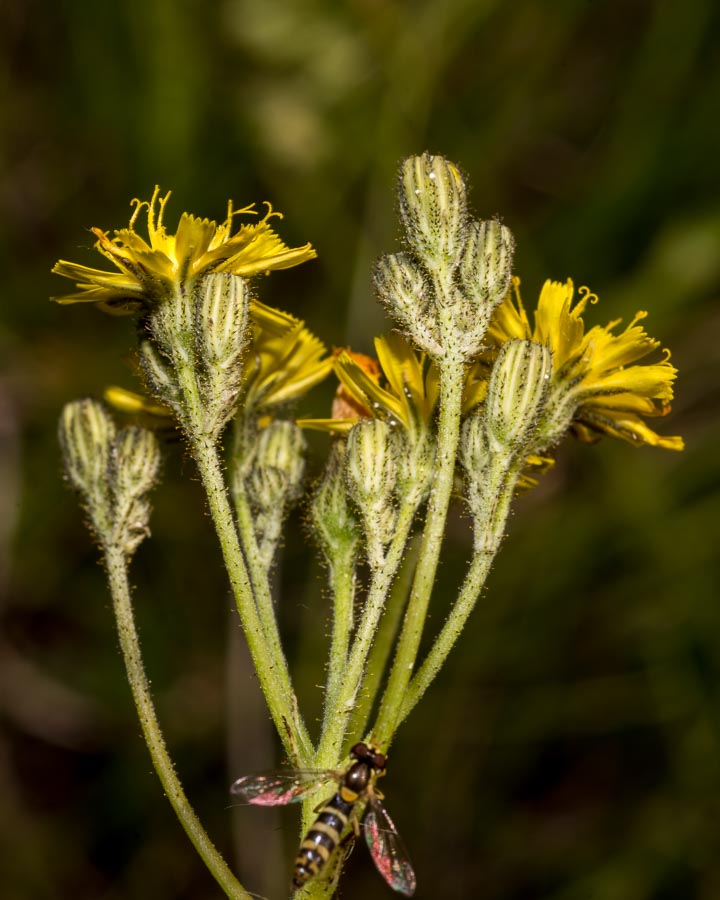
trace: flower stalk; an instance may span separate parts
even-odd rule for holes
[[[105,548],[105,560],[120,644],[128,680],[146,744],[154,767],[168,799],[191,842],[218,884],[230,900],[250,900],[250,895],[234,875],[206,832],[187,798],[168,752],[158,720],[144,668],[132,607],[127,568],[127,558],[122,548],[114,544]]]

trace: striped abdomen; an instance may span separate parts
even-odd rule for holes
[[[343,831],[347,825],[355,802],[346,802],[338,792],[320,811],[316,819],[301,844],[296,859],[292,886],[299,888],[321,871],[332,853],[337,848]]]

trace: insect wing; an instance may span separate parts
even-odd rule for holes
[[[365,837],[376,868],[390,887],[405,896],[412,896],[416,889],[416,877],[407,852],[394,824],[379,800],[374,799],[364,819]]]
[[[286,769],[241,777],[229,788],[232,794],[253,805],[270,806],[285,805],[299,801],[323,782],[338,777],[334,770],[314,770]]]

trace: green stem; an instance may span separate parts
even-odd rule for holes
[[[331,564],[331,586],[333,601],[333,629],[328,669],[325,706],[325,716],[322,729],[323,733],[329,728],[329,711],[335,708],[347,665],[350,636],[353,624],[353,609],[356,581],[355,561],[356,546],[354,541],[343,554],[339,552]]]
[[[125,554],[122,549],[109,543],[105,549],[105,559],[113,601],[120,643],[127,674],[144,737],[154,766],[167,796],[188,836],[209,870],[226,895],[233,900],[245,900],[251,896],[237,880],[213,844],[196,815],[185,794],[168,753],[155,711],[143,665],[138,636],[134,621]]]
[[[480,490],[473,491],[472,507],[475,525],[474,556],[459,595],[441,631],[427,656],[409,684],[402,702],[397,720],[397,726],[404,720],[421,698],[441,668],[463,629],[476,603],[490,570],[504,533],[510,507],[520,470],[518,466],[508,466],[507,459],[491,461]]]
[[[202,409],[193,367],[180,365],[177,370],[185,399],[186,431],[206,493],[210,512],[214,522],[243,628],[256,671],[273,720],[287,754],[296,765],[307,765],[312,755],[312,745],[298,709],[286,662],[278,641],[274,642],[265,629],[256,604],[254,589],[240,545],[215,440],[202,433]],[[268,578],[264,575],[260,582],[262,596],[263,582],[269,596]]]
[[[380,621],[375,639],[368,657],[362,688],[349,722],[348,733],[352,735],[364,734],[372,707],[375,701],[404,609],[407,601],[418,558],[419,546],[419,535],[415,535],[411,540],[397,575],[391,587],[384,614]]]
[[[391,583],[400,564],[417,506],[414,497],[412,501],[405,501],[400,508],[395,533],[389,547],[383,564],[373,572],[371,583],[366,599],[361,620],[358,626],[337,696],[327,711],[325,719],[328,727],[323,731],[316,757],[316,765],[320,767],[333,766],[340,758],[349,720],[360,692],[368,654],[384,609]]]
[[[438,427],[437,468],[430,495],[421,544],[419,560],[394,662],[373,732],[373,740],[380,748],[386,748],[392,739],[403,700],[416,661],[438,564],[453,484],[460,427],[464,370],[463,360],[450,355],[440,362],[440,410]]]
[[[282,671],[292,698],[292,703],[296,704],[295,695],[291,685],[287,662],[282,647],[271,589],[268,577],[268,568],[263,559],[261,551],[258,546],[250,506],[243,482],[237,478],[232,489],[233,502],[236,513],[239,533],[247,565],[259,616],[272,656]],[[296,726],[301,745],[300,765],[310,765],[314,750],[304,723],[297,712]]]

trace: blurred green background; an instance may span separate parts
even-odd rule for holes
[[[261,298],[301,316],[326,342],[370,350],[372,336],[387,326],[369,285],[370,261],[397,244],[393,191],[397,160],[426,149],[451,157],[469,174],[476,213],[502,216],[518,237],[517,269],[530,302],[547,276],[590,285],[602,300],[586,317],[594,324],[649,309],[648,331],[671,347],[680,374],[673,414],[658,430],[685,435],[687,450],[677,455],[605,441],[590,448],[568,443],[539,489],[520,499],[488,590],[447,669],[397,738],[383,790],[416,863],[420,899],[551,900],[715,900],[720,895],[720,639],[718,395],[720,351],[720,101],[719,6],[711,0],[609,2],[500,0],[220,0],[131,0],[118,4],[28,1],[1,5],[2,83],[0,455],[0,883],[2,900],[197,900],[220,895],[178,826],[151,770],[124,678],[102,571],[75,500],[62,483],[54,428],[63,403],[115,383],[134,386],[123,359],[134,341],[133,323],[78,306],[62,309],[47,300],[68,286],[48,273],[57,257],[95,265],[90,227],[122,227],[133,196],[149,197],[155,184],[173,189],[169,225],[186,209],[219,219],[230,196],[239,205],[268,199],[287,216],[279,229],[288,243],[314,242],[319,260],[260,283]],[[182,778],[208,829],[251,889],[275,899],[285,896],[298,831],[292,810],[229,809],[228,784],[241,774],[277,765],[277,750],[250,671],[192,465],[178,444],[170,448],[149,541],[134,562],[137,616],[159,711]],[[318,715],[329,618],[322,571],[308,554],[299,511],[279,571],[283,625],[305,708]],[[468,522],[453,517],[432,623],[439,625],[469,555]],[[361,847],[352,855],[342,897],[389,896]],[[307,399],[305,409],[322,415],[332,391],[328,385]],[[315,470],[326,447],[318,438]]]

